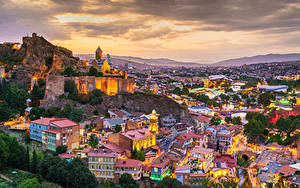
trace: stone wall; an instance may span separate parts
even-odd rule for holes
[[[97,77],[91,76],[71,77],[67,77],[55,75],[49,75],[46,80],[46,87],[45,100],[53,100],[60,95],[64,94],[64,82],[66,79],[70,79],[74,81],[77,87],[79,94],[86,94],[89,92],[93,91],[94,89],[98,89],[104,92],[109,95],[114,95],[118,93],[132,93],[134,92],[135,84],[135,80],[133,79],[125,79],[117,77]]]
[[[64,76],[52,75],[48,75],[46,79],[46,88],[45,93],[44,100],[49,101],[54,101],[56,98],[64,93]]]

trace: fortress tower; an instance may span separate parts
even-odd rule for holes
[[[95,53],[95,55],[96,60],[97,60],[101,61],[103,58],[103,52],[99,46],[98,47]]]

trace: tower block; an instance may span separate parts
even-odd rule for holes
[[[158,133],[158,119],[159,113],[158,115],[154,109],[150,115],[150,121],[149,130],[152,132]]]

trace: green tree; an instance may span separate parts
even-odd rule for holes
[[[29,148],[27,145],[26,151],[25,166],[25,170],[29,171],[30,169],[30,157],[29,152]]]
[[[97,148],[98,146],[98,139],[94,134],[92,135],[91,135],[88,141],[88,144],[93,148]]]
[[[98,72],[96,68],[92,67],[90,67],[88,74],[88,76],[97,76]]]
[[[181,92],[183,96],[184,95],[189,95],[189,89],[185,87],[184,87]]]
[[[179,96],[181,96],[182,92],[180,88],[178,87],[176,87],[173,91],[173,93]]]
[[[3,169],[6,165],[9,159],[9,149],[5,142],[6,141],[2,138],[4,138],[4,134],[2,133],[0,133],[0,169]]]
[[[96,108],[93,112],[94,115],[99,115],[99,112]]]
[[[30,171],[33,173],[37,173],[38,171],[38,160],[37,155],[35,150],[33,150],[32,154],[32,158],[30,167]]]
[[[232,120],[232,123],[235,125],[241,125],[242,124],[241,119],[241,117],[240,116],[236,116],[238,117],[234,117]]]
[[[44,108],[40,107],[34,107],[30,110],[30,114],[27,116],[31,119],[29,120],[33,120],[31,121],[39,119],[42,117],[46,117],[48,116],[46,110]]]
[[[225,118],[225,122],[229,123],[232,122],[232,118],[230,116],[226,116]]]
[[[68,149],[68,146],[64,145],[65,146],[58,146],[56,149],[56,154],[58,155],[64,153],[66,153]]]
[[[39,85],[34,85],[34,86],[31,92],[30,91],[31,105],[34,106],[39,106],[40,104],[40,100],[44,98],[44,96],[45,90],[41,90],[38,86]]]
[[[80,158],[74,158],[70,163],[67,168],[66,174],[67,179],[66,184],[67,182],[67,187],[73,188],[90,187],[95,187],[99,184],[98,183],[94,175],[83,163]]]
[[[115,132],[117,133],[121,131],[122,129],[121,125],[117,124],[115,127]]]
[[[124,173],[124,175],[123,173],[119,179],[119,184],[122,186],[120,187],[127,188],[137,188],[139,187],[135,181],[130,174],[126,173]]]
[[[39,188],[40,186],[40,184],[37,178],[33,178],[31,179],[27,179],[17,186],[17,188]]]
[[[182,183],[176,179],[174,179],[169,177],[165,177],[162,181],[157,184],[156,188],[180,188],[182,187]]]
[[[64,76],[69,77],[71,77],[75,75],[76,74],[72,67],[68,66],[70,67],[67,67],[64,71]]]
[[[248,139],[251,141],[260,141],[262,138],[264,134],[264,127],[262,123],[261,122],[254,119],[252,119],[245,125],[244,130],[244,134],[247,135]]]
[[[268,93],[263,93],[259,95],[258,99],[258,103],[262,105],[264,107],[266,107],[270,105],[272,99],[273,100],[274,100],[274,96],[272,94]]]
[[[71,112],[67,117],[72,120],[76,122],[80,122],[82,119],[83,112],[84,112],[82,108],[73,108],[71,111]]]
[[[78,93],[76,85],[74,81],[69,79],[67,79],[66,81],[65,79],[64,87],[64,91],[69,93],[69,94],[73,96],[77,96],[77,92]]]

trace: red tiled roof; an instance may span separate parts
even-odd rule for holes
[[[163,127],[159,128],[159,133],[164,134],[164,135],[168,134],[172,132],[168,127]]]
[[[117,145],[113,143],[108,143],[103,146],[117,153],[121,153],[125,152],[125,150]]]
[[[204,148],[201,146],[198,146],[194,147],[191,151],[192,154],[194,152],[195,153],[208,154],[214,152],[214,150],[209,148]]]
[[[142,162],[138,160],[130,159],[117,159],[116,162],[115,166],[118,167],[136,167],[138,168],[142,166]]]
[[[130,139],[131,140],[136,140],[141,138],[146,137],[150,135],[154,135],[146,128],[141,128],[143,129],[138,129],[129,131],[122,133],[121,134],[126,137]]]
[[[164,160],[161,161],[163,162],[159,161],[159,162],[156,160],[155,160],[151,163],[151,167],[162,168],[171,161],[170,160],[169,158],[165,158]]]
[[[211,119],[207,117],[202,115],[203,116],[193,116],[193,118],[199,120],[201,122],[209,122],[210,120]]]
[[[68,159],[77,157],[77,155],[75,154],[64,153],[62,154],[57,155],[61,158],[63,158]]]
[[[30,122],[38,124],[43,125],[49,126],[50,122],[51,121],[56,119],[54,118],[43,118],[36,120]]]
[[[222,163],[226,163],[229,168],[232,168],[236,166],[235,164],[235,160],[233,156],[232,155],[224,154],[217,154],[214,160],[215,165],[218,162]]]
[[[79,124],[71,120],[67,119],[60,119],[52,121],[51,122],[51,123],[59,127],[63,128],[68,127],[79,126]]]
[[[298,169],[291,167],[288,165],[284,165],[286,166],[282,166],[279,171],[279,174],[283,176],[288,176],[294,174],[297,170],[298,172]]]
[[[188,132],[177,136],[176,139],[179,140],[190,140],[192,138],[202,138],[205,136],[203,135],[199,135],[193,132]]]

